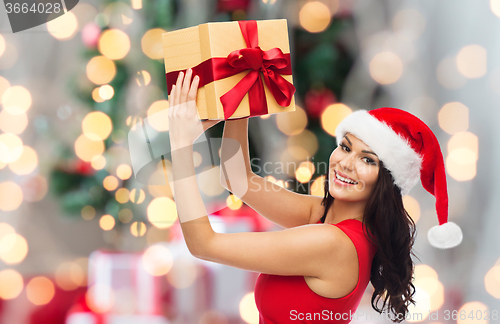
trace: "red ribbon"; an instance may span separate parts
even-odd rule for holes
[[[292,75],[290,59],[290,54],[285,54],[277,47],[264,52],[258,45],[258,34],[257,23],[254,19],[246,21],[238,21],[241,32],[248,47],[231,52],[226,58],[211,58],[201,63],[193,68],[193,74],[200,77],[199,88],[209,83],[229,77],[250,69],[248,74],[244,77],[230,90],[220,97],[224,112],[224,121],[233,115],[245,95],[248,93],[249,97],[250,115],[255,116],[267,114],[268,110],[264,87],[262,82],[261,73],[267,87],[271,92],[279,105],[285,107],[290,105],[296,87],[280,75]],[[170,72],[166,74],[168,94],[176,81],[179,73],[186,70]]]

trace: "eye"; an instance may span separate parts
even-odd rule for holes
[[[350,152],[350,148],[348,146],[343,143],[340,144],[340,145],[343,151],[348,152]]]
[[[368,157],[363,157],[362,160],[369,164],[376,165],[376,162],[372,159]]]

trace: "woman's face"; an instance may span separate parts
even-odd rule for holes
[[[336,149],[332,152],[329,162],[329,191],[331,196],[337,199],[349,201],[367,201],[371,195],[373,191],[378,177],[380,162],[378,157],[367,145],[352,134],[347,133],[341,141]]]

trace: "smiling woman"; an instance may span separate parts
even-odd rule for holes
[[[444,248],[459,244],[461,238],[448,242],[440,239],[451,235],[440,233],[456,229],[447,219],[446,185],[442,155],[434,135],[417,117],[398,109],[388,108],[356,112],[346,118],[337,128],[337,139],[342,139],[330,157],[330,163],[324,198],[294,193],[253,173],[251,168],[248,147],[248,119],[226,120],[221,151],[222,186],[235,193],[234,188],[246,187],[239,198],[262,215],[285,229],[280,231],[241,233],[215,233],[211,226],[197,186],[192,156],[192,145],[194,140],[217,121],[202,122],[197,119],[195,102],[198,80],[191,81],[192,71],[188,69],[185,80],[182,72],[170,95],[169,117],[173,181],[177,210],[183,234],[189,251],[198,258],[260,273],[255,287],[255,299],[260,315],[260,323],[316,323],[325,319],[298,317],[293,314],[318,314],[327,309],[336,323],[349,323],[353,318],[341,315],[355,312],[370,279],[375,289],[372,298],[373,308],[380,313],[387,309],[394,322],[401,322],[408,313],[408,305],[413,302],[414,287],[411,282],[413,273],[412,249],[416,226],[403,207],[402,195],[410,190],[421,175],[423,187],[436,196],[440,226],[434,236]],[[228,158],[227,141],[239,141],[243,155],[244,174],[236,174]],[[419,138],[411,137],[415,128]],[[382,307],[377,306],[382,298]]]

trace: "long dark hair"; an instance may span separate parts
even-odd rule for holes
[[[391,321],[398,323],[405,319],[408,312],[409,303],[416,304],[412,297],[415,293],[415,287],[412,282],[414,267],[411,255],[415,256],[412,250],[415,238],[416,230],[415,223],[404,208],[400,190],[394,183],[391,173],[380,163],[378,178],[373,192],[366,205],[363,217],[363,222],[373,235],[365,231],[365,235],[369,241],[377,245],[378,249],[372,261],[371,274],[370,280],[374,288],[371,300],[372,307],[379,313],[383,312],[386,306],[388,311],[393,314]],[[325,193],[322,205],[326,207],[320,222],[325,223],[327,213],[335,199],[329,193],[329,175],[327,175],[324,189]],[[382,308],[378,307],[379,300],[383,301]]]

